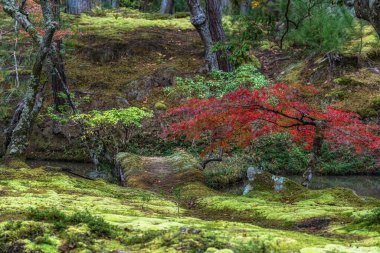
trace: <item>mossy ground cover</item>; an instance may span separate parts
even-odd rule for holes
[[[145,190],[128,187],[121,187],[98,180],[88,180],[69,176],[60,172],[39,168],[12,169],[1,166],[0,171],[0,214],[1,229],[0,244],[7,249],[21,249],[26,252],[106,252],[126,250],[130,252],[205,252],[208,248],[231,249],[235,252],[262,252],[270,248],[282,252],[295,252],[310,247],[317,248],[334,247],[326,245],[341,245],[338,247],[359,246],[379,246],[379,234],[368,225],[354,224],[355,230],[346,225],[332,226],[328,235],[285,229],[265,228],[255,225],[257,217],[276,220],[281,223],[300,221],[306,218],[327,215],[343,220],[355,214],[359,215],[370,210],[370,204],[355,203],[351,200],[332,198],[348,194],[343,190],[310,193],[305,196],[299,196],[292,204],[283,202],[280,197],[263,192],[257,195],[246,197],[239,197],[218,192],[207,187],[202,183],[185,184],[183,180],[181,199]],[[186,204],[179,207],[176,202],[195,195],[198,199],[198,204],[194,208],[208,218],[196,218],[195,212],[187,210]],[[252,219],[232,221],[231,214],[240,214]],[[377,252],[379,248],[372,248],[372,252]],[[180,161],[178,154],[174,161]],[[228,211],[228,216],[222,217]]]
[[[78,17],[75,17],[68,15],[67,19],[74,24],[76,24],[76,28],[81,32],[92,33],[111,38],[120,39],[120,34],[123,33],[132,31],[141,28],[149,28],[153,27],[162,28],[172,28],[185,30],[193,28],[188,17],[176,18],[169,16],[162,15],[162,16],[146,13],[146,14],[130,9],[121,8],[115,11],[105,11],[100,15],[96,15],[92,16],[83,14]]]

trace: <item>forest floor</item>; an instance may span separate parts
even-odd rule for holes
[[[119,156],[126,178],[128,187],[122,187],[99,180],[90,180],[72,176],[57,169],[35,168],[0,168],[0,246],[1,252],[199,252],[371,252],[380,252],[380,232],[378,223],[366,223],[366,219],[375,211],[380,202],[376,199],[360,197],[346,189],[306,190],[289,181],[284,192],[275,192],[269,188],[270,181],[257,182],[258,189],[246,196],[241,196],[222,193],[207,187],[204,183],[204,177],[195,159],[181,151],[168,157],[150,158],[124,153]]]

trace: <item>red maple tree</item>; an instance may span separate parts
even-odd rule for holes
[[[197,140],[206,139],[210,141],[209,150],[217,147],[228,148],[232,146],[244,147],[249,145],[251,141],[265,135],[282,132],[288,132],[296,143],[303,145],[306,149],[312,151],[308,167],[304,174],[305,179],[304,184],[309,185],[321,150],[323,141],[327,141],[333,149],[343,145],[352,145],[358,153],[368,150],[377,153],[380,149],[380,137],[376,134],[380,129],[379,125],[363,123],[358,114],[342,110],[329,106],[323,110],[316,108],[309,103],[305,102],[305,95],[314,95],[318,91],[312,86],[305,86],[293,87],[280,83],[272,86],[254,90],[243,88],[225,95],[221,98],[197,99],[188,100],[184,104],[165,113],[166,117],[174,117],[177,122],[170,124],[165,133],[174,136],[185,136],[187,140]]]

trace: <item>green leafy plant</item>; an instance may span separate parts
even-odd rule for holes
[[[84,136],[92,146],[91,148],[96,151],[98,157],[102,157],[112,164],[115,156],[119,151],[127,149],[127,145],[136,132],[137,128],[140,128],[144,119],[152,117],[153,113],[149,111],[135,107],[128,107],[130,108],[118,109],[114,109],[103,111],[94,110],[88,113],[77,114],[71,117],[72,120],[83,125],[84,131]]]
[[[177,85],[173,88],[166,88],[165,91],[169,93],[175,93],[187,98],[194,98],[192,97],[201,98],[220,97],[229,92],[234,91],[242,87],[250,87],[256,89],[268,85],[269,83],[265,76],[260,73],[256,66],[249,64],[239,66],[235,71],[230,73],[219,71],[212,71],[208,77],[201,76],[199,75],[193,78],[177,78]]]
[[[289,32],[285,37],[289,45],[305,46],[310,53],[317,53],[340,52],[347,43],[348,41],[352,40],[358,31],[355,28],[354,18],[344,6],[324,0],[318,0],[312,5],[306,0],[296,0],[291,2],[291,10],[289,14],[289,18],[293,23],[289,23]],[[280,9],[285,13],[286,5],[286,1],[282,1]],[[282,30],[280,38],[285,33]]]

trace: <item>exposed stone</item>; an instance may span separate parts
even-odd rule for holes
[[[263,172],[259,169],[254,167],[249,167],[247,170],[247,177],[249,181],[254,181],[256,176],[257,175],[262,173]]]
[[[272,178],[275,184],[274,187],[275,191],[278,192],[282,190],[283,190],[284,186],[284,181],[285,183],[286,178],[279,176],[272,175]]]
[[[181,233],[184,234],[198,234],[202,231],[199,229],[192,228],[186,227],[181,227],[180,230]]]

